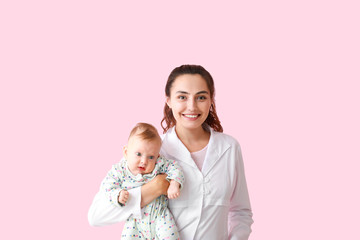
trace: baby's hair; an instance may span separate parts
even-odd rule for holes
[[[161,142],[161,139],[156,128],[152,125],[147,123],[137,123],[130,133],[129,138],[129,140],[132,136],[136,135],[138,136],[143,140],[157,140]]]

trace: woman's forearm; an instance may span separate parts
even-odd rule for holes
[[[155,199],[161,195],[166,195],[168,187],[169,187],[169,183],[166,179],[167,174],[161,174],[157,176],[153,179],[153,180],[146,184],[141,187],[141,208],[145,207],[147,205],[153,201]]]
[[[141,187],[141,208],[145,207],[147,205],[155,199],[160,196],[159,191],[155,190],[154,192],[152,185],[151,187],[150,184],[146,184]]]

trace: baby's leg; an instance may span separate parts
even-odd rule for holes
[[[129,240],[136,239],[136,240],[143,239],[153,239],[151,236],[150,229],[145,226],[148,225],[140,220],[130,217],[125,223],[121,236],[121,239],[125,240]]]
[[[163,240],[178,240],[180,239],[176,224],[175,225],[175,220],[169,210],[169,209],[166,208],[166,210],[162,212],[162,215],[157,217],[155,221],[156,237],[156,239]]]

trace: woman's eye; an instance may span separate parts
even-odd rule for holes
[[[135,152],[136,156],[141,156],[141,153],[137,152],[136,153]]]
[[[201,100],[205,100],[207,98],[204,96],[199,96],[198,99]]]
[[[187,98],[184,96],[181,96],[177,97],[181,100],[183,100]]]

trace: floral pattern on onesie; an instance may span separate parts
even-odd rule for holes
[[[179,239],[179,234],[173,217],[168,208],[168,200],[165,195],[161,195],[142,209],[143,211],[143,215],[141,219],[136,219],[130,216],[125,223],[122,234],[122,239],[166,239],[172,240]],[[141,174],[133,175],[128,168],[126,161],[124,158],[118,163],[113,166],[101,184],[101,188],[109,198],[109,201],[117,207],[122,206],[118,202],[118,196],[121,190],[125,189],[126,190],[142,186],[144,184],[150,181],[159,174],[163,173],[167,173],[167,180],[174,180],[180,183],[182,187],[185,180],[183,172],[176,161],[170,160],[163,157],[159,157],[156,162],[154,169],[151,173],[142,175]]]

